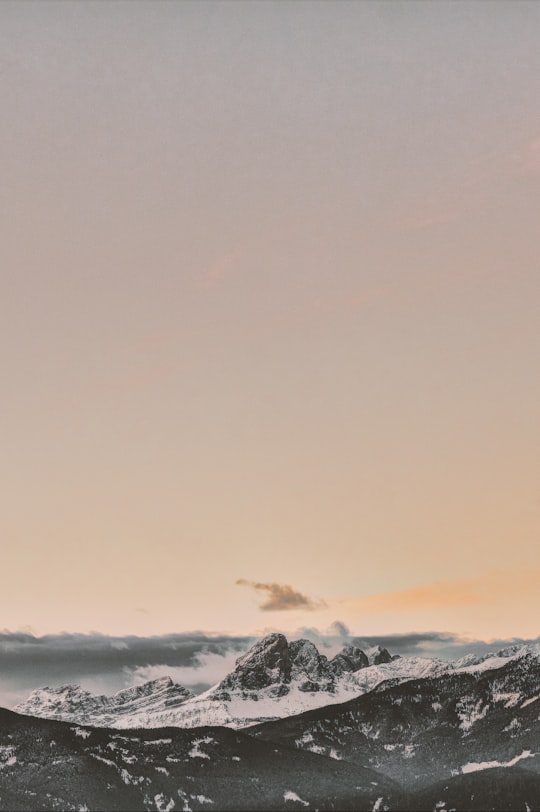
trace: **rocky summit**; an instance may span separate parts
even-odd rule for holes
[[[336,675],[340,675],[345,672],[354,672],[362,668],[368,667],[370,663],[367,656],[360,648],[353,646],[347,646],[330,661],[330,665]]]
[[[304,639],[294,641],[289,644],[285,636],[277,633],[266,636],[260,641],[245,655],[237,660],[236,667],[219,685],[216,690],[216,696],[229,699],[231,692],[241,692],[248,698],[254,698],[259,690],[268,689],[267,696],[283,697],[295,683],[301,691],[333,691],[335,687],[335,672],[325,656],[321,655],[313,643]]]

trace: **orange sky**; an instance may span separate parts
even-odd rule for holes
[[[8,629],[148,634],[196,629],[253,631],[346,623],[354,635],[435,629],[484,637],[537,636],[540,510],[540,271],[538,262],[540,198],[540,7],[535,3],[213,3],[51,3],[43,1],[0,4],[1,159],[0,346],[2,376],[0,484],[3,587],[0,596],[2,623]],[[266,599],[287,594],[287,608],[260,610]],[[248,586],[238,580],[287,588],[289,593]]]

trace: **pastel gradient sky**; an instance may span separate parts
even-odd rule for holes
[[[252,634],[267,629],[326,628],[337,619],[361,635],[436,629],[485,637],[539,635],[540,519],[540,5],[535,2],[107,2],[5,2],[0,3],[1,184],[0,297],[0,466],[2,573],[0,616],[5,628],[151,635],[195,629]]]

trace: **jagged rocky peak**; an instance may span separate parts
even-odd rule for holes
[[[272,695],[279,696],[288,693],[292,684],[303,691],[330,691],[334,689],[335,676],[325,656],[321,654],[313,643],[306,639],[295,640],[289,643],[283,634],[274,633],[268,635],[258,642],[243,656],[236,661],[236,667],[233,672],[223,679],[218,688],[218,696],[223,699],[233,691],[250,692],[255,699],[255,692],[269,688]]]
[[[217,687],[216,698],[229,700],[231,692],[241,692],[255,699],[257,691],[268,689],[269,695],[280,696],[290,692],[292,685],[304,692],[334,692],[336,688],[336,679],[346,672],[353,673],[368,666],[391,662],[392,658],[389,652],[381,646],[376,646],[365,652],[353,645],[347,646],[329,662],[326,656],[322,655],[310,640],[300,639],[289,643],[284,635],[279,633],[272,633],[259,640],[246,654],[237,659],[234,671],[227,675]]]
[[[388,663],[392,661],[392,657],[386,648],[378,645],[371,648],[367,649],[366,654],[368,658],[369,665],[378,665]]]
[[[354,672],[369,665],[369,661],[367,655],[358,647],[351,645],[343,648],[341,652],[334,656],[330,662],[330,664],[335,674],[340,675],[345,672]]]
[[[275,684],[290,681],[290,663],[288,653],[288,642],[283,634],[273,633],[266,636],[259,641],[244,655],[237,659],[235,669],[220,682],[219,688],[225,691],[236,689],[257,691]]]
[[[320,654],[317,648],[310,640],[301,639],[289,643],[289,656],[291,664],[291,678],[301,680],[300,690],[308,691],[329,690],[334,686],[334,675],[330,667],[326,656]]]
[[[78,685],[65,684],[55,688],[45,687],[34,690],[26,699],[15,707],[16,711],[25,714],[55,718],[64,712],[79,713],[88,709],[98,711],[102,706],[102,698],[95,696]]]
[[[80,702],[92,696],[88,691],[82,689],[80,685],[74,684],[65,684],[55,688],[47,686],[36,689],[28,696],[27,702],[48,703]]]
[[[33,693],[37,695],[41,693],[46,694],[53,695],[74,696],[85,692],[79,684],[63,684],[57,687],[52,687],[46,686],[36,689]]]

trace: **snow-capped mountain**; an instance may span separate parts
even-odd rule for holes
[[[170,677],[165,677],[123,690],[112,696],[95,695],[76,685],[67,685],[56,688],[45,687],[32,692],[28,698],[17,706],[17,712],[39,717],[69,721],[75,721],[81,724],[91,724],[104,727],[121,726],[131,727],[134,720],[138,719],[138,725],[151,727],[160,726],[153,723],[164,713],[171,713],[178,707],[194,696],[192,692],[181,686],[174,683]]]
[[[263,638],[237,660],[235,669],[219,683],[197,697],[167,677],[124,690],[111,697],[93,695],[77,686],[38,689],[15,708],[18,713],[102,727],[126,728],[175,726],[182,727],[217,725],[241,728],[257,723],[286,717],[329,705],[342,703],[371,691],[382,683],[389,686],[417,679],[432,678],[451,673],[468,673],[478,678],[483,672],[496,669],[511,661],[540,660],[540,646],[515,647],[481,657],[470,655],[454,662],[418,657],[394,657],[385,649],[378,646],[366,651],[349,645],[330,660],[319,652],[313,643],[304,639],[288,642],[284,635],[275,633]]]

